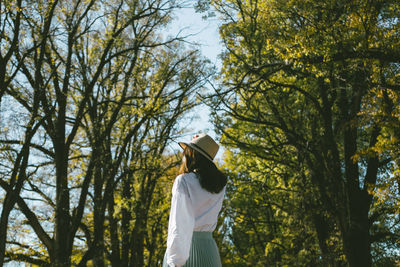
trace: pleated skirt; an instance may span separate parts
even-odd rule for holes
[[[212,236],[212,232],[193,232],[192,242],[191,245],[189,257],[186,263],[181,267],[222,267],[221,261],[219,253],[218,248],[215,241]],[[165,253],[162,267],[168,267],[166,260],[166,255]]]

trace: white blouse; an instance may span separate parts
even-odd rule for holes
[[[225,187],[217,194],[209,192],[202,188],[195,173],[188,173],[177,176],[174,182],[172,190],[172,198],[168,229],[167,248],[167,266],[176,267],[184,265],[189,256],[193,231],[202,231],[211,232],[215,230],[217,222],[218,215],[221,209],[225,191]]]

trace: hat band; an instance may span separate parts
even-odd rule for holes
[[[210,153],[208,153],[200,147],[194,143],[189,143],[192,145],[197,149],[206,154],[209,158],[209,160],[210,158],[212,162],[213,158],[208,154]]]

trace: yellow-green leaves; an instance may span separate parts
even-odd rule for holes
[[[371,264],[371,251],[350,254],[346,248],[352,246],[356,252],[363,245],[352,243],[343,236],[363,236],[368,240],[379,234],[372,228],[368,216],[374,218],[375,206],[392,207],[385,218],[390,218],[398,205],[396,193],[399,155],[399,108],[398,87],[400,58],[398,33],[400,8],[399,1],[324,1],[276,0],[250,1],[213,1],[224,20],[219,32],[227,50],[222,54],[223,66],[220,76],[220,85],[213,103],[222,103],[222,107],[214,105],[220,112],[215,112],[215,122],[223,137],[221,141],[232,150],[226,157],[236,193],[230,195],[234,204],[229,207],[231,221],[241,220],[231,226],[237,230],[229,237],[236,246],[232,258],[238,253],[247,256],[255,266],[261,261],[251,258],[254,250],[242,248],[235,240],[259,238],[257,242],[247,242],[268,253],[263,261],[279,261],[279,265],[295,265],[293,258],[311,260],[304,265],[340,265],[348,261],[351,266],[364,262],[366,267]],[[265,203],[273,203],[269,208],[275,219],[276,226],[268,224],[262,230],[260,221],[269,221],[264,217],[259,220],[262,200],[256,196],[262,196]],[[374,257],[373,261],[379,262],[384,258],[395,260],[390,254]],[[248,227],[259,230],[258,235],[245,231]],[[309,254],[304,253],[304,245],[317,252]],[[252,199],[244,197],[246,189],[252,193]],[[307,227],[306,231],[298,230],[297,225]],[[391,244],[390,237],[379,240]],[[298,235],[307,236],[302,244]],[[252,215],[240,217],[242,211]],[[393,235],[395,231],[384,228]],[[352,226],[359,225],[359,230]]]

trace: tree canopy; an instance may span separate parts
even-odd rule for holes
[[[165,247],[169,194],[178,158],[169,147],[174,139],[182,134],[180,123],[198,103],[196,93],[201,91],[212,69],[207,60],[200,55],[198,48],[186,46],[182,36],[167,36],[162,32],[171,20],[174,12],[183,6],[184,2],[158,0],[150,1],[2,1],[0,5],[1,39],[1,122],[0,139],[1,175],[0,180],[2,204],[0,227],[0,265],[14,260],[42,266],[155,266],[160,264]]]
[[[227,231],[227,244],[234,247],[227,262],[233,266],[250,261],[255,267],[273,264],[293,266],[300,262],[305,266],[367,266],[391,262],[394,266],[398,252],[398,175],[398,132],[399,118],[398,85],[400,60],[399,17],[399,1],[211,1],[224,22],[219,30],[225,46],[220,82],[211,103],[214,110],[214,121],[223,138],[224,145],[232,149],[226,156],[226,166],[232,173],[231,200],[248,205],[230,204],[228,216],[231,226]]]
[[[171,187],[181,158],[170,148],[176,139],[184,135],[193,110],[203,102],[209,105],[216,133],[225,152],[218,165],[228,175],[226,198],[214,233],[224,266],[397,266],[400,262],[400,3],[396,0],[363,1],[359,0],[197,0],[196,10],[219,19],[220,35],[224,48],[221,54],[222,66],[218,73],[196,46],[187,45],[185,35],[167,36],[166,31],[176,13],[189,5],[187,1],[155,0],[70,1],[46,0],[8,0],[0,2],[0,230],[0,265],[21,262],[37,266],[160,266],[165,252]]]

